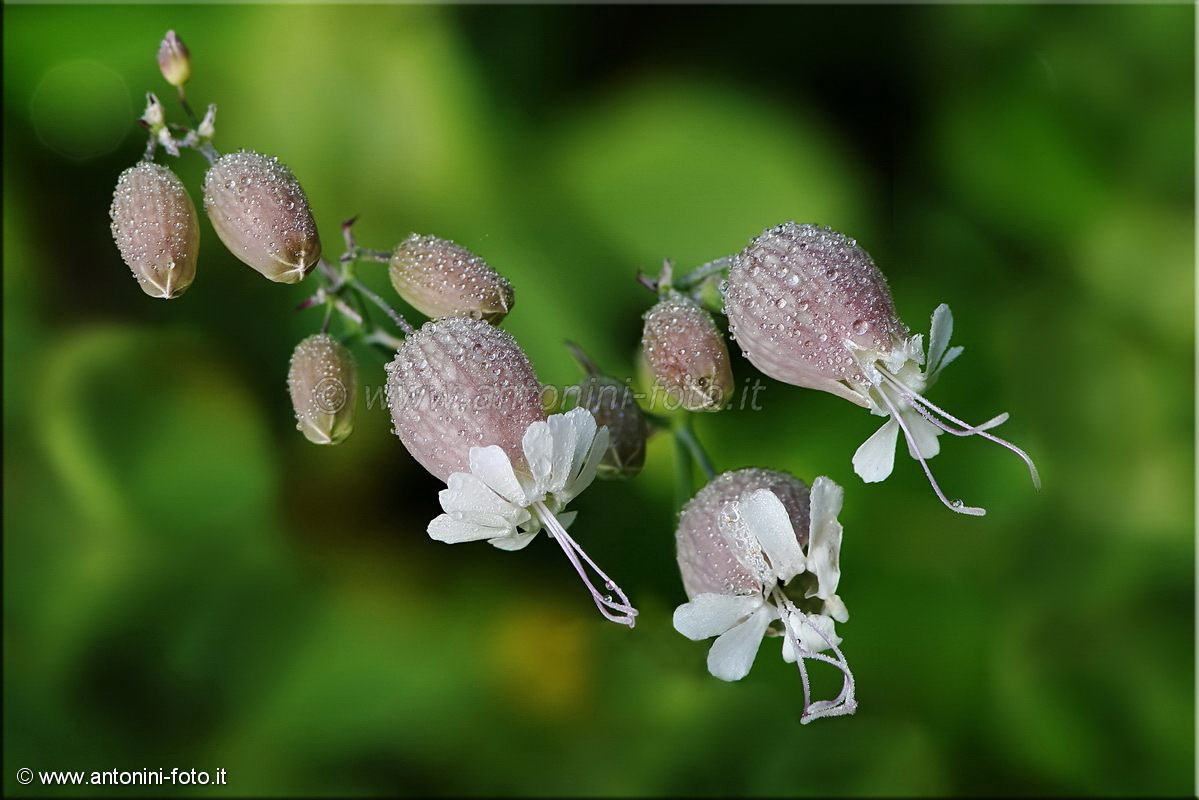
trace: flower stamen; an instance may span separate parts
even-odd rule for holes
[[[929,401],[922,395],[914,391],[885,368],[876,364],[875,368],[885,381],[897,391],[921,416],[940,429],[953,435],[961,437],[977,435],[1001,445],[1021,458],[1029,469],[1031,479],[1035,488],[1039,490],[1041,486],[1039,473],[1031,457],[1019,447],[1001,438],[989,433],[988,430],[1006,421],[1009,415],[1005,412],[978,426],[973,426],[957,418]],[[937,414],[954,423],[963,427],[956,430],[932,415]]]
[[[781,611],[780,615],[786,637],[796,657],[796,663],[800,673],[804,692],[804,705],[800,720],[801,724],[807,724],[818,718],[848,715],[856,712],[857,704],[854,697],[855,680],[844,655],[835,642],[822,630],[810,621],[807,615],[800,611],[778,586],[772,589],[771,594],[777,606]],[[806,659],[818,660],[832,665],[842,672],[843,680],[841,691],[834,700],[812,701],[810,684],[805,663]],[[791,620],[798,620],[816,633],[836,655],[835,659],[800,646],[799,639],[791,624]]]
[[[598,609],[605,618],[614,622],[634,627],[637,611],[630,603],[622,589],[603,572],[569,534],[542,500],[531,505],[553,539],[557,542],[591,594]],[[620,602],[614,601],[611,597],[600,592],[593,583],[585,567],[580,561],[580,557],[603,582],[605,589],[616,595]]]
[[[975,516],[984,516],[986,512],[985,508],[967,506],[960,500],[950,501],[945,495],[937,482],[912,433],[899,410],[884,390],[878,393],[891,415],[903,432],[910,446],[911,451],[921,465],[935,493],[945,506],[954,512]]]

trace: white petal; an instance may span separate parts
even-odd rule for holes
[[[760,489],[739,500],[742,517],[751,533],[756,536],[776,577],[785,582],[805,571],[805,559],[798,542],[786,508],[776,495],[768,489]]]
[[[741,679],[749,672],[767,627],[774,616],[773,606],[763,605],[752,613],[750,617],[717,638],[708,652],[707,664],[710,674],[723,680],[732,681]]]
[[[895,452],[899,428],[895,419],[889,419],[857,449],[852,460],[855,472],[867,483],[878,482],[886,479],[893,470]]]
[[[529,467],[534,487],[531,492],[526,492],[526,496],[540,496],[547,492],[552,478],[554,441],[552,430],[547,421],[536,421],[529,425],[523,437],[522,445],[526,461]]]
[[[691,601],[676,608],[673,617],[674,628],[689,639],[700,640],[722,634],[750,615],[764,603],[760,595],[726,595],[710,593],[705,593],[697,596]]]
[[[808,556],[809,568],[816,574],[818,581],[816,596],[826,600],[834,595],[840,578],[839,553],[843,530],[837,518],[843,504],[843,489],[829,478],[820,475],[813,483],[810,495],[810,522]]]
[[[572,420],[567,415],[558,414],[549,416],[546,422],[552,437],[551,470],[545,488],[546,493],[560,493],[566,485],[572,474],[574,455],[578,433]]]
[[[595,432],[584,461],[576,476],[568,483],[563,493],[564,498],[569,499],[577,496],[594,481],[598,466],[607,450],[609,442],[609,434],[608,429],[605,425]]]
[[[838,595],[834,595],[824,601],[823,608],[823,613],[831,617],[838,622],[843,623],[849,621],[849,614],[845,605]]]
[[[499,535],[503,535],[508,531],[481,525],[464,520],[457,520],[446,514],[441,514],[428,524],[427,533],[435,540],[447,543],[458,543],[493,538]]]
[[[949,349],[936,369],[927,373],[925,378],[926,388],[931,387],[936,380],[943,369],[959,357],[964,350],[963,346],[954,346]]]
[[[830,649],[830,644],[839,645],[843,639],[836,635],[833,618],[823,615],[805,614],[801,612],[790,614],[788,618],[789,625],[803,652],[810,653],[819,652]],[[791,645],[791,637],[783,636],[782,654],[785,661],[792,664],[796,659],[796,654]]]
[[[439,499],[443,510],[451,514],[458,513],[473,519],[500,518],[518,525],[518,519],[527,512],[499,496],[477,477],[469,473],[453,473],[447,480],[447,488],[439,492]]]
[[[538,531],[522,533],[515,533],[505,536],[493,538],[488,540],[490,544],[499,549],[510,551],[514,551],[522,549],[528,545],[536,536]]]
[[[588,454],[597,431],[597,424],[591,412],[581,407],[577,407],[563,415],[570,421],[576,432],[574,451],[571,456],[572,471],[570,482],[575,479],[582,467]]]
[[[947,304],[940,304],[934,311],[932,315],[929,339],[928,355],[926,363],[927,370],[930,374],[938,371],[953,331],[953,316]]]
[[[481,480],[493,491],[511,503],[523,508],[530,504],[527,500],[524,490],[516,476],[508,456],[502,448],[495,444],[484,448],[472,447],[469,454],[469,462],[472,473]]]
[[[772,582],[774,573],[767,563],[759,540],[750,529],[741,512],[739,500],[733,500],[725,504],[717,515],[718,530],[735,558],[762,586]]]
[[[564,529],[568,529],[569,527],[577,517],[578,512],[574,511],[565,511],[554,514]]]
[[[907,439],[908,451],[912,458],[916,458],[920,455],[927,460],[937,455],[940,449],[938,438],[944,431],[931,423],[913,409],[907,408],[901,412],[912,438]]]

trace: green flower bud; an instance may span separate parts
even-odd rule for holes
[[[497,324],[514,306],[514,293],[511,284],[478,256],[454,242],[436,237],[413,234],[397,246],[391,258],[389,272],[392,284],[398,294],[413,307],[431,317],[468,316]]]
[[[307,337],[296,346],[292,356],[288,376],[288,387],[297,421],[297,427],[308,440],[316,444],[339,444],[352,433],[357,391],[357,371],[355,359],[350,351],[331,335],[320,333]]]
[[[204,207],[220,239],[234,255],[272,281],[284,283],[296,283],[306,276],[321,256],[321,244],[305,193],[291,171],[277,159],[249,151],[241,151],[220,157],[206,173],[204,181]]]
[[[183,184],[177,176],[167,168],[149,161],[143,161],[121,173],[118,179],[110,211],[112,235],[123,259],[146,294],[157,298],[170,299],[180,296],[194,280],[199,244],[199,230],[196,210]]]

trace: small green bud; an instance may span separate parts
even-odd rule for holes
[[[389,272],[392,284],[398,294],[413,307],[432,318],[451,316],[469,316],[497,324],[514,306],[514,292],[510,283],[477,255],[450,240],[414,234],[397,246],[391,258]]]
[[[110,211],[112,235],[122,257],[146,294],[156,298],[171,299],[180,296],[194,281],[199,243],[199,227],[195,208],[182,182],[170,169],[152,162],[144,161],[123,171],[118,179]]]
[[[170,30],[166,34],[160,45],[157,56],[158,64],[163,77],[168,83],[180,89],[190,78],[190,54],[187,48],[174,31]]]
[[[147,103],[141,119],[145,126],[156,133],[165,127],[165,111],[161,103],[155,94],[148,91],[146,97]]]
[[[357,391],[357,369],[353,354],[330,334],[320,333],[305,338],[297,345],[292,355],[288,376],[288,387],[297,421],[297,427],[309,441],[318,444],[339,444],[352,433]]]
[[[319,259],[322,247],[305,192],[290,170],[277,159],[249,151],[240,151],[220,157],[206,173],[204,181],[204,206],[219,238],[234,255],[272,281],[284,283],[296,283],[306,276]]]

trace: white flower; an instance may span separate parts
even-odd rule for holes
[[[1007,420],[1008,415],[1003,413],[978,426],[971,426],[929,402],[922,394],[935,383],[942,370],[963,352],[962,346],[948,347],[953,328],[952,313],[946,304],[940,304],[932,314],[927,364],[921,335],[917,334],[904,341],[888,354],[862,348],[849,340],[845,344],[865,374],[867,384],[855,387],[872,414],[888,417],[887,421],[858,448],[852,460],[855,471],[866,483],[884,481],[893,470],[898,434],[904,432],[909,455],[920,462],[933,488],[944,504],[961,513],[982,516],[986,510],[965,505],[959,500],[949,501],[942,492],[926,462],[938,454],[940,449],[938,437],[947,432],[959,436],[979,435],[1003,445],[1021,457],[1028,466],[1035,486],[1040,487],[1039,475],[1031,459],[1019,448],[986,432]]]
[[[506,452],[500,446],[472,447],[469,453],[470,473],[452,473],[447,480],[447,488],[438,494],[444,512],[429,524],[428,533],[435,540],[450,543],[485,540],[497,548],[513,551],[525,548],[543,528],[560,546],[588,588],[601,612],[610,620],[633,626],[637,613],[619,587],[604,574],[565,530],[576,514],[562,511],[566,504],[584,490],[595,479],[596,469],[608,446],[608,428],[598,428],[592,414],[582,407],[530,424],[521,442],[528,470],[515,470]],[[600,592],[592,583],[584,564],[602,578],[605,590],[615,594],[618,600]]]
[[[843,526],[836,520],[843,501],[843,489],[825,476],[815,479],[810,494],[810,518],[807,553],[802,552],[785,506],[769,489],[759,489],[725,505],[718,526],[736,559],[758,580],[759,591],[749,594],[703,593],[674,610],[674,628],[692,640],[718,637],[710,648],[707,663],[710,674],[725,681],[737,681],[749,673],[761,642],[773,622],[780,621],[783,629],[783,656],[789,663],[798,661],[805,692],[803,723],[821,716],[848,714],[855,710],[852,673],[838,647],[841,640],[834,631],[834,621],[847,622],[848,612],[836,592],[840,577],[839,554]],[[820,660],[835,665],[844,675],[843,689],[836,701],[812,704],[804,659]],[[799,610],[782,589],[805,572],[810,584],[805,597],[819,599],[819,610],[812,614]],[[837,658],[820,654],[831,649]]]

